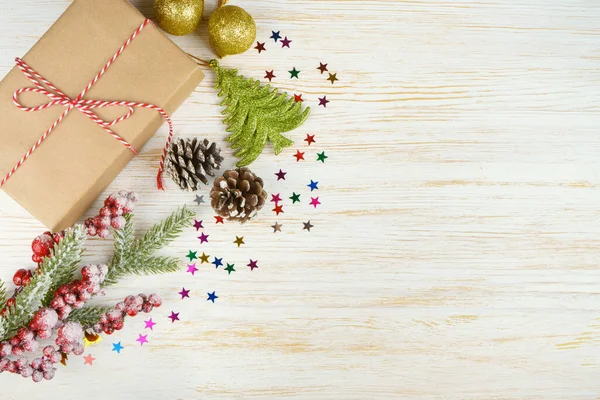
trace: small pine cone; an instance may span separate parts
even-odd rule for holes
[[[267,193],[263,188],[263,180],[252,172],[247,167],[243,167],[232,170],[228,170],[220,177],[215,179],[213,187],[210,193],[212,207],[220,216],[225,217],[229,220],[236,221],[243,223],[255,216],[265,203],[267,198]]]
[[[169,147],[166,159],[166,169],[169,173],[174,181],[181,189],[195,191],[200,188],[200,182],[208,185],[208,176],[215,177],[214,170],[220,169],[223,158],[220,154],[220,148],[217,148],[215,142],[209,145],[209,141],[205,138],[202,142],[195,138],[185,140],[180,138],[173,142]]]

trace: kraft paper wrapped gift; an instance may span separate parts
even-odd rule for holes
[[[43,142],[3,185],[2,189],[50,230],[57,231],[73,225],[135,155],[131,151],[78,109],[72,109]],[[126,0],[75,0],[62,15],[23,58],[27,64],[73,100],[77,97],[108,61],[146,19]],[[143,28],[139,34],[85,95],[83,99],[148,103],[163,108],[169,115],[173,113],[204,78],[195,62],[151,23]],[[36,112],[27,112],[20,109],[13,103],[13,93],[19,89],[35,85],[15,66],[0,83],[0,179],[4,178],[65,110],[65,105],[56,105]],[[165,121],[156,110],[137,107],[131,117],[109,128],[139,151]],[[127,113],[127,107],[114,106],[92,110],[103,120],[110,121]],[[19,100],[24,106],[33,107],[52,101],[46,95],[28,92],[20,95]],[[151,186],[157,185],[153,178],[146,183]]]

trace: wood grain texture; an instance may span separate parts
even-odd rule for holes
[[[292,149],[277,157],[265,153],[252,167],[277,192],[301,191],[306,201],[308,180],[319,180],[322,207],[286,206],[282,234],[272,235],[273,214],[268,211],[248,226],[210,226],[211,244],[202,250],[191,230],[165,253],[184,255],[191,247],[235,262],[240,271],[230,276],[204,267],[194,279],[183,273],[162,277],[127,279],[109,292],[106,302],[143,290],[163,293],[166,304],[153,315],[159,323],[142,349],[134,341],[143,326],[142,319],[131,320],[125,330],[89,350],[98,359],[91,368],[76,358],[53,381],[35,386],[14,376],[0,376],[2,399],[30,398],[155,399],[600,399],[600,176],[597,156],[600,152],[600,3],[595,0],[455,0],[275,1],[238,2],[256,18],[259,39],[267,42],[267,51],[226,58],[222,63],[261,80],[265,69],[275,69],[274,85],[307,97],[314,111],[306,125],[291,134],[302,150],[305,133],[316,133],[318,142],[308,152],[326,150],[329,162],[294,164]],[[0,7],[0,73],[9,72],[15,56],[24,54],[69,4],[68,0],[3,1]],[[132,188],[141,194],[137,223],[141,230],[193,198],[170,187],[165,194],[153,190],[153,178],[166,131],[163,127],[106,192]],[[0,192],[0,277],[10,279],[15,268],[29,266],[29,242],[43,228],[5,195]],[[224,145],[225,133],[210,75],[174,117],[179,136],[205,136]],[[196,34],[174,40],[187,51],[209,59],[205,25]],[[107,258],[111,243],[92,239],[88,259],[99,262]],[[282,49],[267,40],[273,28],[293,39],[291,49]],[[332,86],[315,68],[325,61],[341,80]],[[180,311],[183,322],[171,325],[165,317],[171,310]],[[152,16],[150,0],[133,1],[146,16]],[[289,172],[286,183],[276,183],[273,173],[280,167]],[[122,340],[126,347],[121,356],[111,352],[110,342]],[[249,257],[259,260],[260,269],[251,273],[243,267]],[[183,285],[192,291],[192,299],[181,301],[176,293]],[[316,106],[316,97],[325,94],[331,101],[326,110]],[[207,303],[202,294],[210,290],[220,295],[216,304]],[[237,249],[232,243],[235,235],[245,235],[247,246]],[[315,227],[310,234],[301,231],[301,222],[310,218]],[[212,219],[209,206],[195,207],[202,218]],[[302,71],[298,81],[287,79],[293,66]],[[234,164],[230,149],[225,150],[229,165]],[[207,1],[206,17],[216,6]]]

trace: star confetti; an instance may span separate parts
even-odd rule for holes
[[[194,220],[194,224],[193,225],[196,230],[197,231],[204,228],[203,226],[203,222],[202,220],[198,221],[199,220]]]
[[[255,260],[250,259],[250,261],[248,265],[246,266],[249,266],[251,270],[252,271],[254,270],[252,269],[259,268],[257,264],[258,260],[253,261]]]
[[[257,49],[259,54],[263,51],[266,51],[265,46],[265,42],[261,43],[257,41],[257,45],[253,48],[256,49]]]
[[[224,224],[224,221],[222,216],[214,216],[215,220],[215,224],[220,224],[218,223]]]
[[[309,219],[309,221],[307,222],[303,222],[304,225],[303,230],[308,230],[310,233],[310,229],[315,226],[311,224]]]
[[[293,70],[288,71],[291,75],[290,79],[294,78],[299,79],[299,74],[301,71],[295,69],[297,68],[293,67]]]
[[[204,243],[208,243],[208,237],[211,235],[207,235],[203,233],[202,232],[201,236],[198,237],[199,240],[200,238],[200,244]]]
[[[84,340],[84,348],[98,344],[99,342],[103,340],[100,336],[95,334],[91,334],[87,332],[85,332],[83,340]]]
[[[273,211],[277,214],[275,215],[279,215],[280,213],[284,213],[283,209],[281,208],[284,206],[280,205],[276,205],[274,209],[271,211]]]
[[[276,31],[272,31],[272,36],[269,38],[274,39],[275,43],[276,41],[277,43],[278,39],[281,39],[280,32],[281,31],[274,32]]]
[[[203,198],[204,196],[205,195],[200,196],[198,195],[194,196],[196,197],[194,201],[195,203],[196,201],[197,205],[201,205],[200,204],[205,202]]]
[[[281,40],[282,45],[282,49],[284,47],[290,48],[289,44],[293,41],[289,40],[288,41],[287,35],[285,38]]]
[[[308,133],[306,139],[303,140],[306,141],[309,146],[310,146],[311,143],[315,143],[316,141],[314,139],[315,135],[310,135]]]
[[[113,348],[112,351],[116,351],[119,355],[121,352],[124,348],[121,344],[121,342],[117,342],[119,343],[114,343],[112,344]]]
[[[237,244],[238,248],[243,244],[245,244],[244,239],[243,241],[243,237],[240,237],[236,236],[236,240],[233,243]]]
[[[170,316],[168,316],[169,320],[170,318],[172,322],[173,323],[180,320],[179,317],[179,313],[176,313],[172,311]]]
[[[149,335],[145,335],[139,334],[138,340],[137,338],[136,341],[140,343],[140,346],[143,346],[144,343],[148,343],[147,336]]]
[[[215,255],[214,260],[212,263],[217,269],[219,266],[223,266],[222,260],[224,259],[222,258],[217,258]]]
[[[316,205],[322,204],[319,201],[319,197],[313,198],[311,196],[311,200],[310,205],[313,205],[315,209],[318,206]]]
[[[228,271],[228,275],[232,273],[230,272],[235,272],[234,265],[236,264],[231,264],[227,263],[227,268],[226,266],[225,271]]]
[[[298,149],[296,153],[294,156],[295,157],[297,162],[301,161],[299,160],[304,160],[304,156],[305,152],[300,152]]]
[[[212,301],[213,304],[216,301],[214,300],[218,298],[218,295],[217,297],[214,290],[212,293],[208,293],[207,291],[207,295],[208,295],[207,301]]]
[[[278,182],[280,180],[284,180],[286,179],[285,176],[287,173],[288,172],[284,172],[280,169],[278,173],[275,173],[275,175],[276,175],[278,179],[277,178]]]
[[[294,94],[294,101],[297,102],[303,102],[302,95],[301,93],[300,95]]]
[[[269,71],[265,70],[266,75],[265,76],[264,78],[269,80],[270,83],[272,79],[276,77],[274,74],[274,70]]]
[[[328,102],[329,103],[330,101],[326,99],[326,96],[323,96],[323,98],[319,98],[319,106],[321,106],[322,105],[325,109],[326,107]]]
[[[144,321],[145,325],[145,328],[143,329],[148,329],[153,330],[153,328],[156,324],[151,317],[149,320]]]
[[[276,221],[275,225],[270,226],[274,229],[273,233],[280,232],[281,232],[281,230],[282,224],[280,224],[277,222]]]
[[[316,189],[319,189],[317,185],[318,185],[318,181],[316,182],[315,183],[312,179],[310,183],[310,184],[307,185],[309,188],[310,186],[311,192]]]
[[[196,271],[198,271],[198,268],[196,268],[196,264],[195,263],[193,264],[188,264],[187,266],[187,270],[186,272],[190,273],[194,276]]]
[[[317,153],[317,161],[321,161],[323,164],[325,161],[325,159],[329,158],[326,156],[324,151],[321,153]]]
[[[190,290],[186,290],[185,288],[181,288],[183,289],[179,292],[177,293],[181,295],[181,299],[183,300],[185,298],[190,298],[189,294]]]
[[[280,193],[274,195],[272,195],[272,199],[269,201],[274,202],[276,203],[276,204],[282,200],[280,196]]]
[[[300,202],[300,194],[296,194],[294,191],[293,194],[291,197],[288,197],[294,202],[291,204],[295,204],[296,202]]]
[[[329,74],[329,78],[326,79],[330,81],[331,81],[332,85],[333,85],[335,81],[338,81],[337,74],[338,73],[331,74],[330,72]]]
[[[93,365],[93,361],[95,361],[95,358],[90,354],[87,355],[87,356],[83,358],[84,360],[84,365],[88,365],[92,366]]]
[[[326,64],[320,63],[320,66],[316,69],[320,70],[321,74],[322,74],[327,71],[328,71],[327,66],[329,64]]]
[[[199,259],[200,259],[201,263],[209,263],[209,258],[210,256],[205,254],[204,251],[202,255],[201,255]]]
[[[189,249],[188,255],[185,257],[189,258],[190,263],[192,260],[197,259],[197,252],[193,252],[190,250]]]

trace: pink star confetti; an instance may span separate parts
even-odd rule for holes
[[[200,238],[200,244],[204,243],[208,243],[208,239],[209,235],[207,235],[203,233],[202,232],[201,236],[198,237],[199,240]]]
[[[84,365],[88,365],[92,366],[93,365],[93,361],[95,361],[95,358],[90,354],[89,354],[85,357],[84,358]]]
[[[257,264],[258,260],[254,260],[250,259],[250,263],[246,266],[249,266],[251,270],[252,271],[254,270],[252,269],[259,268]]]
[[[190,290],[186,290],[185,288],[181,288],[183,289],[179,292],[177,293],[181,295],[181,299],[188,298],[190,298],[189,294]]]
[[[194,276],[196,271],[198,271],[198,268],[196,268],[196,264],[195,263],[193,264],[188,264],[187,266],[187,270],[186,272],[190,273]]]
[[[148,343],[147,336],[149,335],[145,335],[139,334],[138,340],[137,338],[136,341],[140,343],[140,344],[142,347],[144,343]]]
[[[203,222],[202,220],[198,221],[199,220],[194,220],[194,225],[192,225],[196,228],[197,232],[199,229],[203,229]]]
[[[282,200],[280,196],[280,193],[276,193],[278,194],[272,195],[272,199],[269,201],[274,202],[277,204],[279,201],[283,201]]]
[[[322,204],[319,201],[319,197],[313,198],[311,196],[311,200],[310,205],[313,205],[315,209],[316,208],[318,207],[316,206]]]
[[[156,324],[153,320],[152,318],[148,319],[150,320],[144,321],[145,325],[145,329],[148,329],[153,330],[153,326],[157,325]]]
[[[172,322],[173,323],[180,320],[179,317],[179,313],[176,313],[172,311],[170,316],[167,317],[170,318]]]

